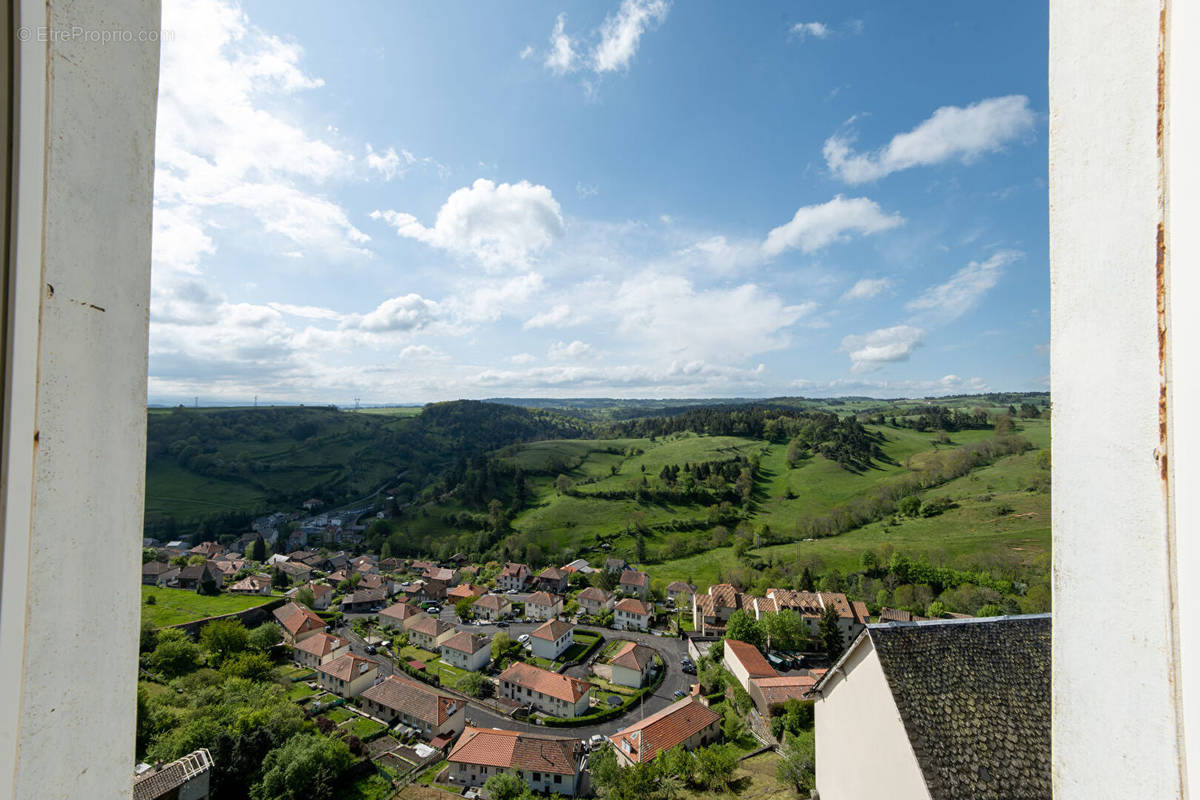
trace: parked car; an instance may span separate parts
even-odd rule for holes
[[[529,634],[521,634],[518,638],[518,642],[523,644],[529,641],[530,637]]]
[[[502,620],[496,623],[496,624],[498,628],[508,628],[510,624],[506,621]]]
[[[681,690],[676,690],[673,695],[675,699],[681,699],[687,696],[687,693]]]
[[[377,654],[377,649],[374,645],[369,645],[366,649],[367,654],[372,655]]]
[[[589,738],[588,743],[590,749],[595,749],[601,746],[605,743],[606,739],[602,734],[594,734]]]
[[[685,674],[696,675],[697,671],[696,666],[693,664],[689,663],[682,666],[682,670]]]
[[[516,589],[510,589],[508,590],[507,590],[506,594],[510,595],[514,595],[518,593]]]

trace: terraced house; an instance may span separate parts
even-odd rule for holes
[[[574,796],[582,792],[585,757],[582,742],[578,739],[537,735],[510,731],[467,727],[449,755],[450,781],[456,786],[465,788],[479,786],[498,773],[515,773],[535,792],[554,795]]]
[[[500,695],[552,716],[568,718],[584,715],[589,710],[589,694],[592,684],[521,662],[515,662],[498,677],[498,686]]]
[[[454,736],[464,729],[466,704],[453,697],[441,694],[427,685],[400,675],[392,675],[363,691],[360,697],[363,710],[391,725],[399,723],[414,728],[426,742],[440,736]]]

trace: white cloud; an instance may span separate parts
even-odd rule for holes
[[[293,316],[310,319],[341,320],[343,315],[336,311],[323,307],[295,305],[271,302],[267,306],[280,313]]]
[[[802,39],[810,36],[821,39],[827,38],[831,32],[830,28],[822,22],[802,22],[794,24],[790,29],[790,33],[795,36]]]
[[[838,379],[829,381],[797,380],[791,382],[790,386],[808,396],[867,396],[892,399],[957,394],[968,394],[988,392],[991,388],[986,381],[978,377],[963,378],[957,375],[951,374],[932,380],[914,379],[873,381],[857,379]]]
[[[1023,257],[1023,253],[1013,250],[1000,250],[982,262],[972,262],[959,270],[946,282],[928,288],[918,297],[906,304],[907,311],[926,312],[939,322],[947,322],[957,318],[974,307],[980,298],[998,282],[1005,266]]]
[[[646,271],[627,280],[618,287],[612,300],[605,303],[605,309],[616,314],[620,333],[646,350],[677,361],[732,362],[759,353],[781,348],[788,344],[787,328],[817,308],[812,301],[790,306],[776,295],[765,292],[752,283],[728,289],[719,288],[699,290],[686,278]]]
[[[522,325],[525,330],[549,327],[561,327],[571,319],[571,307],[566,303],[554,305],[550,310],[537,314],[529,319]]]
[[[536,357],[531,354],[522,352],[511,356],[508,360],[512,363],[520,365],[531,363],[537,360]]]
[[[893,285],[891,280],[887,278],[871,279],[867,277],[856,282],[853,287],[843,294],[841,299],[845,300],[868,299],[876,296],[889,288]]]
[[[551,344],[548,349],[548,357],[552,360],[573,360],[589,354],[592,346],[579,340],[575,340],[569,343],[559,341]]]
[[[899,214],[885,214],[876,202],[864,197],[847,199],[840,195],[823,204],[807,206],[797,210],[791,221],[771,230],[762,245],[763,253],[772,257],[790,248],[796,248],[808,253],[847,239],[849,234],[870,235],[891,229],[903,224],[904,220]]]
[[[922,344],[925,332],[921,329],[907,325],[899,325],[894,327],[879,329],[860,335],[849,335],[842,340],[841,349],[849,352],[852,373],[874,372],[889,363],[907,360],[913,351]]]
[[[534,54],[534,49],[532,45],[527,45],[520,51],[519,56],[521,60],[526,60]]]
[[[425,227],[411,214],[389,210],[371,212],[371,219],[383,219],[402,237],[412,238],[442,249],[475,256],[488,269],[495,270],[507,267],[527,267],[531,257],[563,234],[565,228],[561,210],[550,189],[524,181],[497,184],[481,177],[470,187],[463,187],[451,194],[439,211],[433,227]]]
[[[608,16],[592,35],[597,41],[586,56],[581,53],[578,40],[566,33],[566,13],[559,13],[549,37],[550,45],[543,59],[543,65],[554,74],[562,75],[580,70],[588,70],[598,75],[606,73],[627,70],[635,57],[642,34],[665,21],[670,5],[669,0],[624,0],[615,14]],[[584,82],[589,96],[594,96],[596,88],[592,82]],[[532,48],[526,47],[520,55],[523,60],[533,54]]]
[[[440,316],[439,304],[413,293],[391,298],[384,301],[375,309],[364,315],[351,315],[343,321],[341,327],[345,329],[357,329],[374,333],[401,331],[405,332],[417,330],[427,326]]]
[[[690,245],[673,253],[675,257],[685,262],[700,262],[706,266],[719,272],[727,272],[754,265],[762,261],[762,252],[760,243],[749,240],[739,240],[731,241],[723,235],[715,235]]]
[[[155,218],[155,267],[193,269],[200,257],[216,251],[208,232],[220,227],[232,235],[241,231],[252,244],[276,238],[261,236],[264,230],[333,259],[364,256],[367,237],[350,224],[343,211],[313,188],[350,174],[354,159],[335,145],[309,134],[293,120],[273,111],[297,93],[321,87],[322,81],[302,72],[300,47],[254,28],[236,3],[179,0],[164,7],[163,25],[177,33],[170,47],[163,49],[156,135]],[[249,210],[262,227],[246,226],[243,211]]]
[[[856,153],[851,149],[852,136],[836,135],[826,140],[823,151],[827,165],[833,174],[847,183],[856,184],[876,180],[894,172],[917,166],[927,166],[956,159],[966,164],[986,153],[998,151],[1007,144],[1030,133],[1034,127],[1036,117],[1025,95],[1011,95],[983,100],[965,107],[945,106],[937,109],[932,116],[910,131],[896,135],[886,146],[874,152]]]
[[[594,71],[601,73],[627,69],[637,51],[641,36],[648,28],[660,24],[666,17],[670,4],[665,0],[623,0],[617,14],[606,18],[600,29],[601,40],[592,53],[592,63]]]
[[[565,33],[565,25],[566,13],[560,13],[550,36],[550,47],[543,64],[555,74],[564,74],[575,69],[578,59],[571,37]]]
[[[403,148],[399,153],[392,146],[382,153],[377,153],[369,143],[366,146],[366,163],[368,167],[378,172],[383,176],[385,181],[390,181],[396,177],[402,177],[417,160],[413,154]]]
[[[452,309],[455,319],[464,324],[494,321],[505,315],[519,316],[528,313],[527,307],[531,298],[545,286],[544,278],[538,273],[530,272],[515,276],[484,280],[474,279],[460,286],[456,295],[447,301],[447,305]]]

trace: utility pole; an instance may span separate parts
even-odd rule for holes
[[[359,404],[360,398],[358,397],[354,397],[355,403],[355,410],[356,412],[360,410],[360,406]]]

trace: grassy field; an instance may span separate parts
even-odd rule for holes
[[[212,596],[204,596],[188,590],[153,587],[142,585],[142,619],[160,627],[172,625],[213,616],[237,612],[262,605],[276,598],[223,594]],[[155,597],[155,604],[149,606],[145,600],[150,596]]]
[[[775,775],[780,756],[773,752],[767,752],[740,762],[734,774],[729,793],[723,795],[740,798],[742,800],[780,800],[797,797],[796,793],[789,787],[780,784]],[[715,795],[706,791],[694,790],[686,790],[679,796],[684,800],[711,800]]]
[[[764,547],[750,552],[763,560],[808,561],[845,572],[861,569],[861,554],[885,543],[914,558],[927,555],[933,563],[959,567],[984,566],[1044,568],[1050,549],[1050,494],[1026,490],[1037,471],[1035,450],[1021,455],[1011,456],[927,492],[925,498],[948,497],[959,506],[934,517],[903,518],[897,526],[883,520],[834,537]],[[702,591],[717,580],[721,572],[737,565],[732,548],[726,547],[689,557],[650,565],[646,568],[653,578],[666,581],[691,579]],[[1047,426],[1031,427],[1030,441],[1043,441]],[[998,513],[1005,505],[1012,509],[1010,513]]]

